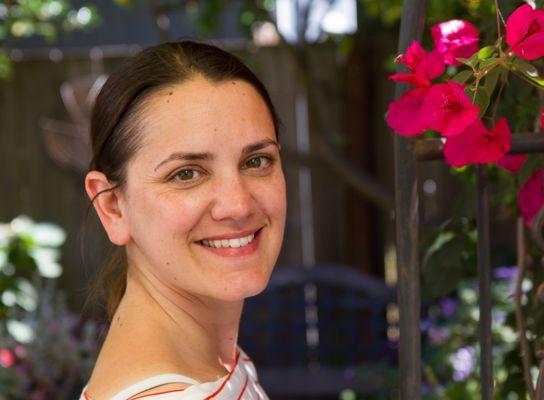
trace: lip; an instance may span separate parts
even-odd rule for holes
[[[257,228],[242,231],[234,233],[220,235],[201,239],[200,241],[205,240],[215,240],[232,239],[245,237],[257,232],[258,231],[262,228],[262,226]]]
[[[252,242],[245,246],[240,247],[236,248],[227,247],[217,248],[207,246],[199,242],[199,246],[204,249],[216,255],[229,258],[236,257],[247,257],[252,255],[257,252],[260,244],[261,235],[263,228],[258,229]],[[254,232],[253,231],[249,231],[248,235]]]

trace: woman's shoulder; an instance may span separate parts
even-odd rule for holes
[[[178,395],[179,399],[179,393],[192,386],[199,383],[195,380],[183,375],[172,373],[151,376],[138,381],[127,386],[120,390],[112,388],[108,386],[102,386],[102,391],[91,389],[87,386],[83,389],[81,397],[84,400],[100,400],[104,399],[119,400],[135,399],[140,397],[153,398],[157,397],[163,400],[167,400],[174,394]]]
[[[124,397],[123,400],[134,400],[144,398],[147,400],[180,400],[180,395],[192,385],[177,383],[169,384],[163,385],[147,390],[140,392],[135,395],[128,397]],[[79,400],[99,400],[106,399],[110,400],[118,398],[117,396],[113,397],[111,396],[101,397],[93,395],[91,396],[85,389],[81,395]]]

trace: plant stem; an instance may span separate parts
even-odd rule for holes
[[[537,382],[536,395],[536,399],[539,400],[543,398],[544,394],[544,360],[540,362]]]
[[[502,36],[501,28],[500,23],[500,11],[499,7],[498,0],[494,0],[495,5],[496,9],[496,13],[497,29],[498,41]]]
[[[506,79],[502,79],[502,76],[501,79],[501,83],[499,87],[499,91],[495,100],[492,117],[493,124],[496,120],[496,116],[498,109],[498,108],[502,94],[504,88],[506,83]]]
[[[522,286],[526,264],[525,230],[522,218],[518,217],[517,220],[517,233],[516,237],[517,257],[518,274],[517,274],[514,298],[515,304],[515,311],[516,321],[520,343],[522,360],[524,381],[526,388],[531,400],[540,399],[540,397],[535,397],[535,389],[532,382],[530,370],[531,364],[531,355],[528,341],[527,340],[525,320],[524,321],[521,302],[523,294],[522,291]]]

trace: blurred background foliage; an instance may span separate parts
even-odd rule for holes
[[[48,43],[54,43],[59,34],[67,34],[74,30],[87,29],[100,23],[96,8],[90,3],[79,7],[73,7],[70,1],[66,0],[7,0],[0,3],[0,43],[4,43],[11,38],[22,38],[34,36],[43,36]],[[0,79],[9,77],[11,69],[10,59],[7,54],[5,48],[0,48]]]
[[[89,375],[98,353],[98,336],[103,327],[94,321],[82,318],[68,309],[65,293],[56,289],[55,281],[62,274],[62,268],[58,261],[60,257],[60,248],[65,240],[65,233],[59,226],[49,223],[36,223],[26,216],[19,216],[10,222],[0,225],[0,399],[64,399],[77,398],[85,377]]]
[[[95,340],[102,327],[90,321],[82,321],[68,310],[61,292],[51,285],[63,270],[58,263],[64,233],[60,228],[50,224],[37,224],[27,217],[20,217],[0,226],[0,366],[0,397],[7,392],[9,398],[71,398],[88,373],[97,350]],[[476,271],[474,205],[474,170],[470,167],[455,172],[459,187],[454,216],[438,224],[425,226],[422,237],[422,264],[425,317],[423,321],[426,399],[479,399],[479,381],[477,340],[478,315],[475,284]],[[60,36],[101,26],[101,17],[97,6],[91,1],[76,5],[68,0],[7,0],[0,5],[0,78],[9,78],[12,67],[8,43],[15,39],[40,35],[53,45]],[[497,391],[501,399],[526,399],[526,392],[520,365],[520,348],[516,339],[512,287],[516,274],[515,247],[501,244],[493,249],[495,270],[493,331]],[[114,0],[127,14],[136,7],[145,6],[153,17],[158,39],[171,40],[168,27],[160,17],[175,12],[183,12],[197,31],[199,38],[212,38],[220,23],[220,17],[228,8],[235,7],[239,31],[249,39],[253,39],[257,30],[265,24],[276,26],[275,0],[242,0],[234,2],[215,0]],[[315,42],[322,43],[331,42],[344,59],[354,52],[359,38],[379,34],[397,34],[402,10],[402,0],[358,0],[358,32],[340,35],[321,30]],[[426,24],[430,26],[449,19],[467,19],[479,28],[482,42],[493,43],[497,35],[494,0],[429,0]],[[499,111],[508,117],[514,131],[531,131],[539,102],[533,89],[511,79]],[[531,346],[536,349],[542,347],[541,338],[544,331],[544,315],[539,306],[542,279],[540,255],[532,248],[533,264],[524,280],[524,306]],[[522,172],[517,178],[493,167],[490,178],[494,184],[491,200],[500,224],[517,217],[515,189],[530,172]],[[305,37],[302,26],[294,43],[279,35],[280,45],[290,48],[309,91],[320,83],[316,73],[304,69],[305,48],[314,44]],[[386,378],[383,392],[363,399],[395,399],[398,374],[392,366],[377,366]],[[501,10],[505,18],[521,2],[500,0]],[[396,49],[392,48],[384,68],[393,69]],[[339,395],[345,400],[356,399],[356,395],[348,390]],[[67,371],[74,372],[65,385],[60,384]],[[423,42],[430,49],[431,39],[426,35]],[[44,341],[36,341],[35,332],[40,332]],[[533,166],[542,162],[540,158],[534,157]],[[51,325],[51,321],[68,321],[62,324]],[[532,2],[542,8],[544,0]],[[448,72],[451,77],[457,72],[454,68]],[[54,363],[58,369],[46,368]]]

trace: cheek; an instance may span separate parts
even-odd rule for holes
[[[161,235],[164,240],[171,239],[177,243],[181,239],[187,240],[186,236],[198,224],[204,213],[207,205],[206,196],[195,192],[189,195],[185,192],[173,190],[166,192],[159,193],[148,190],[136,203],[132,208],[131,219],[131,226],[136,232],[140,232],[138,236]]]
[[[271,182],[260,186],[256,192],[256,199],[263,211],[277,222],[285,219],[286,211],[286,188],[283,173],[278,173]]]

